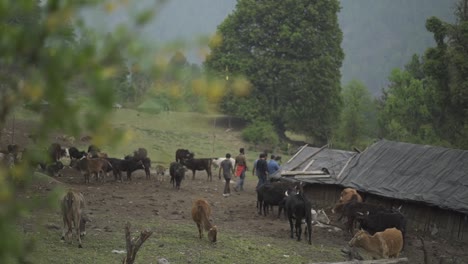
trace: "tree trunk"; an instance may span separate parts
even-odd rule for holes
[[[130,234],[130,229],[131,225],[128,221],[125,227],[126,248],[127,250],[127,256],[123,259],[122,263],[125,264],[133,264],[135,260],[136,256],[137,253],[143,243],[151,236],[153,232],[151,231],[146,230],[142,231],[138,237],[131,239]]]

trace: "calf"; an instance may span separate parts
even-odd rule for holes
[[[380,232],[378,232],[373,235],[368,234],[363,230],[358,231],[354,237],[348,242],[349,246],[355,246],[363,248],[373,255],[376,259],[385,258],[398,258],[401,251],[403,247],[403,239],[402,232],[395,228],[390,228]]]
[[[186,170],[183,165],[177,162],[172,162],[170,165],[170,173],[171,179],[170,183],[174,184],[173,185],[173,188],[175,188],[178,190],[180,189],[180,185],[185,175],[185,172]]]
[[[69,190],[63,198],[61,203],[61,207],[63,222],[63,230],[61,240],[65,242],[65,235],[66,235],[71,244],[71,238],[73,235],[73,228],[75,228],[77,239],[79,242],[78,248],[82,248],[81,237],[85,235],[86,231],[85,230],[86,221],[88,221],[87,217],[84,215],[83,210],[85,205],[85,201],[82,193],[77,192]]]
[[[205,158],[195,159],[193,153],[190,153],[189,157],[186,159],[184,159],[180,162],[188,168],[186,169],[192,170],[192,180],[196,179],[195,178],[195,174],[196,170],[205,170],[207,173],[207,180],[212,181],[212,173],[211,169],[212,163],[212,159],[208,158]]]
[[[61,176],[61,174],[60,172],[64,167],[63,163],[59,161],[58,161],[56,162],[55,162],[46,166],[46,171],[49,176]]]
[[[301,241],[302,225],[302,219],[305,219],[308,239],[308,243],[311,244],[311,237],[312,227],[311,223],[312,219],[311,210],[311,204],[304,195],[302,191],[300,191],[299,194],[289,195],[286,199],[286,209],[290,225],[290,234],[291,238],[294,238],[294,230],[293,219],[295,219],[295,226],[297,241]]]
[[[156,177],[158,177],[160,175],[159,181],[161,182],[164,181],[164,177],[166,169],[163,165],[157,165],[155,169],[156,171]]]
[[[192,208],[191,215],[192,213],[192,218],[196,224],[199,232],[199,238],[202,239],[202,232],[204,228],[208,232],[208,239],[212,242],[216,242],[217,238],[217,227],[213,225],[209,220],[209,218],[211,215],[211,208],[207,201],[203,199],[199,199],[193,202]]]

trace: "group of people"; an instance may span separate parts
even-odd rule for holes
[[[220,169],[219,173],[223,172],[223,176],[225,180],[225,185],[223,193],[223,196],[226,197],[230,196],[230,182],[233,174],[234,175],[239,178],[234,189],[236,192],[244,190],[243,185],[244,187],[245,174],[247,170],[247,165],[244,148],[240,148],[239,153],[235,158],[235,163],[233,167],[231,160],[231,154],[227,153],[226,155],[226,159],[222,161],[220,165]],[[270,155],[270,161],[267,161],[267,153],[261,153],[258,159],[254,162],[253,166],[252,175],[257,176],[258,178],[257,189],[268,181],[270,176],[280,169],[279,163],[281,160],[281,156]]]

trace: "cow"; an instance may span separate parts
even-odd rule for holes
[[[46,171],[49,176],[62,176],[60,172],[64,167],[63,163],[61,161],[57,161],[57,162],[52,163],[46,166]]]
[[[401,251],[402,251],[404,242],[401,231],[395,228],[390,228],[380,232],[378,232],[372,235],[363,230],[358,231],[353,238],[349,241],[348,245],[352,247],[355,246],[364,248],[367,251],[375,258],[379,259],[382,258],[398,258]]]
[[[345,204],[342,208],[342,215],[338,218],[339,222],[343,217],[347,217],[346,229],[352,236],[354,233],[354,228],[355,220],[358,215],[362,215],[366,212],[370,212],[370,214],[374,214],[378,212],[387,212],[391,213],[392,210],[383,207],[379,205],[364,203],[359,202],[358,197],[354,195],[349,202]]]
[[[302,219],[304,219],[306,224],[307,234],[308,243],[311,244],[312,222],[312,216],[311,212],[312,208],[310,201],[305,197],[302,190],[302,186],[300,186],[300,190],[298,194],[289,195],[286,199],[285,206],[287,213],[290,226],[290,234],[291,238],[294,238],[294,228],[293,219],[295,219],[295,226],[297,241],[301,241],[302,225]]]
[[[212,163],[212,159],[210,158],[205,158],[195,159],[193,153],[189,153],[191,154],[185,159],[181,160],[182,164],[188,168],[186,169],[192,170],[192,180],[196,179],[195,178],[195,172],[198,170],[205,170],[207,173],[207,180],[212,181],[212,173],[211,169]]]
[[[185,159],[189,158],[190,154],[190,151],[187,149],[177,149],[175,155],[175,160],[176,162],[180,162]]]
[[[354,197],[358,198],[357,199],[357,202],[361,202],[363,201],[362,198],[355,189],[351,188],[346,188],[344,189],[343,189],[340,195],[340,199],[339,200],[336,204],[332,210],[332,213],[338,212],[342,210],[343,206],[347,203]]]
[[[144,170],[146,169],[142,161],[141,160],[137,160],[130,157],[130,158],[125,159],[111,158],[106,158],[106,159],[111,165],[115,180],[118,181],[116,180],[122,181],[122,177],[121,172],[124,171],[127,173],[127,180],[131,181],[131,175],[134,171],[139,170]]]
[[[109,165],[112,169],[112,165],[106,159],[96,158],[91,158],[89,156],[85,157],[84,157],[79,160],[74,160],[72,161],[70,166],[80,171],[84,177],[85,179],[85,183],[90,183],[89,178],[91,174],[94,174],[97,180],[99,180],[100,176],[107,172],[109,169]]]
[[[284,207],[286,194],[287,192],[291,192],[295,190],[296,184],[294,183],[284,181],[282,182],[278,182],[268,183],[261,186],[257,189],[257,202],[258,212],[261,216],[263,210],[263,214],[265,217],[268,213],[269,206],[279,206],[278,215],[278,219],[281,213],[281,209]]]
[[[196,224],[198,229],[200,240],[202,236],[203,229],[208,231],[208,238],[212,243],[216,242],[217,238],[217,227],[210,222],[209,218],[211,215],[211,208],[209,204],[206,200],[202,199],[198,199],[193,203],[191,212],[192,218]]]
[[[78,247],[82,249],[81,237],[86,234],[85,228],[86,222],[90,220],[85,216],[83,210],[84,210],[85,202],[83,194],[72,190],[69,190],[62,200],[61,205],[61,209],[63,221],[63,229],[61,239],[63,243],[65,240],[65,235],[71,244],[71,238],[73,235],[73,227],[76,232],[77,239],[79,243]]]
[[[384,210],[382,211],[377,211],[372,213],[369,211],[361,212],[357,212],[356,219],[360,224],[361,228],[365,230],[370,234],[373,235],[378,232],[381,232],[389,228],[396,228],[401,231],[402,236],[404,242],[406,239],[406,218],[401,212],[392,210]],[[405,244],[403,243],[403,249]]]
[[[173,184],[173,188],[175,188],[178,190],[180,189],[180,185],[182,180],[184,179],[186,169],[185,169],[183,165],[177,162],[172,162],[169,169],[170,171],[171,181],[169,182]]]
[[[76,147],[70,147],[68,150],[70,158],[71,159],[76,159],[78,160],[82,158],[87,156],[87,152],[78,150]]]
[[[146,179],[150,179],[150,174],[151,160],[147,157],[143,157],[134,154],[134,156],[128,155],[127,155],[123,158],[126,160],[133,160],[133,162],[138,162],[142,164],[143,165],[143,169],[145,172]]]

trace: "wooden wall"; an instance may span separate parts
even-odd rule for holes
[[[380,204],[388,208],[402,206],[401,212],[406,216],[408,233],[413,234],[419,234],[430,237],[432,232],[436,232],[435,236],[454,240],[468,242],[468,215],[450,210],[446,210],[436,207],[417,202],[404,201],[392,199],[370,194],[361,193],[365,201],[371,203]],[[304,191],[308,199],[312,202],[312,206],[319,209],[322,208],[330,210],[339,199],[340,194],[343,187],[335,185],[315,184],[308,184],[304,187]]]

